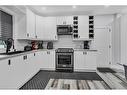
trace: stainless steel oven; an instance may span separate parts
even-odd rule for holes
[[[74,63],[73,59],[74,61],[73,54],[73,50],[68,50],[68,47],[66,51],[64,48],[64,52],[61,48],[61,50],[56,50],[56,70],[69,70],[73,71],[73,61]]]

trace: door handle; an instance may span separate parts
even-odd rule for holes
[[[29,33],[27,33],[27,37],[29,37]]]
[[[8,65],[11,65],[11,60],[8,60]]]

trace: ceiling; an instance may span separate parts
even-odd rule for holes
[[[76,5],[71,6],[73,5],[61,5],[57,6],[59,5],[55,6],[56,5],[52,6],[54,5],[50,6],[26,6],[28,7],[36,13],[44,16],[55,16],[59,15],[57,16],[64,15],[97,15],[110,14],[114,14],[119,13],[123,10],[127,8],[127,6],[107,6],[107,5],[105,6],[101,5],[103,6],[97,5],[88,5],[90,6],[86,5],[81,5],[83,6],[79,5],[74,6]]]
[[[25,9],[28,8],[32,10],[34,12],[39,15],[46,16],[57,16],[72,15],[99,15],[108,14],[112,14],[121,13],[122,10],[126,10],[127,8],[127,6],[119,5],[121,6],[117,5],[118,6],[114,5],[116,6],[109,5],[111,6],[105,5],[106,6],[102,5],[40,5],[42,6],[38,5],[29,5],[25,6],[25,5],[20,6],[16,5],[18,6],[11,5],[13,6],[5,6],[8,7],[10,9],[15,7],[19,9],[23,12],[25,13]]]

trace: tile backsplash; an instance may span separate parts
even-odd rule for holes
[[[58,48],[83,48],[83,41],[73,41],[72,35],[61,35],[59,36],[57,41],[53,41],[53,45],[55,49]],[[44,41],[44,46],[43,44],[44,48],[47,48],[47,41]]]

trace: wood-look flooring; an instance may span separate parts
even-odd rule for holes
[[[98,75],[108,84],[111,89],[127,89],[127,79],[126,79],[124,74],[122,73],[103,73],[97,72]]]
[[[50,79],[45,89],[48,90],[46,89],[57,90],[55,89],[61,90],[59,89],[63,90],[61,89],[66,90],[77,90],[81,89],[79,90],[88,89],[110,89],[110,88],[104,81],[92,80],[81,80],[67,79]]]
[[[70,89],[75,90],[80,89],[78,90],[87,89],[119,89],[127,89],[127,79],[125,77],[124,73],[118,72],[116,70],[116,73],[104,72],[98,72],[100,71],[94,72],[75,72],[71,73],[63,72],[47,71],[44,71],[42,70],[37,74],[30,80],[19,89],[23,89],[54,89]]]
[[[82,89],[80,90],[87,89],[127,89],[127,81],[123,73],[105,73],[97,72],[99,76],[103,79],[103,81],[101,80],[82,80],[66,79],[50,79],[45,89],[54,89],[52,90],[61,89],[69,89],[67,90],[71,89],[69,90],[73,89],[71,90],[75,89],[74,90]]]

